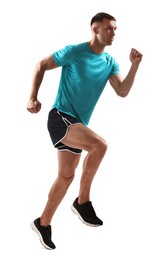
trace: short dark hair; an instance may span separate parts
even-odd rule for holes
[[[111,15],[107,13],[101,12],[99,13],[97,13],[91,20],[90,25],[93,26],[91,25],[95,22],[101,22],[104,20],[102,19],[107,19],[115,21],[117,20]]]

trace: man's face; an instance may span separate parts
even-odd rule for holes
[[[103,21],[97,25],[97,37],[100,43],[101,44],[105,46],[110,45],[111,45],[114,39],[115,33],[116,28],[117,30],[116,23],[116,22],[112,20],[107,19],[103,19]]]

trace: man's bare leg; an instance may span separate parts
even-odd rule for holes
[[[75,170],[79,162],[80,158],[80,153],[79,155],[66,151],[59,151],[58,154],[58,175],[55,181],[50,190],[47,203],[43,212],[40,219],[40,222],[42,226],[48,226],[51,222],[53,216],[57,208],[61,202],[65,195],[67,191],[69,186],[73,180],[75,172]]]
[[[87,151],[88,153],[84,160],[83,166],[83,170],[80,183],[80,187],[78,199],[78,203],[81,204],[86,202],[90,200],[90,191],[92,182],[101,162],[105,154],[107,149],[107,145],[104,139],[82,124],[77,124],[69,127],[69,130],[67,135],[64,139],[63,141],[66,145],[77,148],[82,149]]]
[[[65,145],[72,147],[81,149],[87,151],[88,153],[84,160],[83,165],[83,170],[80,183],[80,187],[78,199],[78,203],[82,204],[90,200],[90,191],[92,182],[107,149],[107,145],[104,139],[82,124],[76,124],[71,126],[70,125],[68,132],[66,136],[62,141]],[[41,225],[45,226],[49,225],[56,210],[66,193],[66,192],[74,177],[75,170],[78,165],[80,159],[80,155],[76,155],[69,152],[63,151],[58,153],[58,176],[51,189],[49,193],[48,201],[44,210],[41,216]]]

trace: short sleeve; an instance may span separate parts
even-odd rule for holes
[[[113,59],[113,64],[112,68],[111,75],[118,74],[120,74],[120,69],[119,64],[115,61],[117,60]]]
[[[71,62],[74,56],[74,49],[73,45],[69,45],[67,46],[62,49],[58,51],[53,53],[52,56],[55,62],[58,66],[63,66]]]

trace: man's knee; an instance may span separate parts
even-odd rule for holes
[[[97,153],[102,155],[102,156],[106,153],[108,146],[106,141],[102,138],[97,138],[96,142],[95,143],[92,147],[93,151]]]
[[[102,138],[101,139],[100,144],[100,148],[103,153],[105,153],[107,150],[108,146],[106,141]]]
[[[75,175],[75,171],[74,167],[73,167],[70,165],[65,165],[64,168],[59,171],[59,175],[58,176],[63,185],[65,185],[69,186],[73,180]]]

